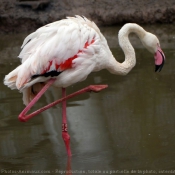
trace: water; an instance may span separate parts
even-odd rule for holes
[[[156,34],[160,40],[162,48],[166,56],[166,62],[163,70],[159,73],[154,73],[154,64],[153,55],[143,48],[137,37],[131,34],[131,40],[136,50],[137,64],[133,70],[126,76],[119,76],[113,75],[105,70],[91,74],[86,81],[79,83],[68,88],[68,93],[73,92],[90,84],[108,84],[109,88],[99,93],[88,93],[69,100],[67,109],[68,117],[69,131],[71,138],[71,147],[73,156],[70,161],[67,157],[63,141],[61,135],[61,106],[57,106],[50,109],[37,116],[25,123],[18,122],[17,117],[24,107],[22,103],[22,95],[16,90],[12,91],[1,83],[0,88],[0,169],[1,173],[18,174],[36,174],[37,172],[41,174],[71,174],[68,170],[72,170],[72,174],[89,174],[93,175],[100,174],[139,174],[148,173],[150,174],[161,173],[161,170],[175,170],[175,112],[174,108],[175,104],[175,92],[174,77],[175,53],[174,49],[175,35],[175,27],[171,25],[154,25],[152,26],[143,26],[149,31]],[[22,42],[26,34],[16,35],[0,35],[0,78],[2,82],[5,75],[19,65],[19,59],[17,59]],[[110,27],[101,29],[108,41],[110,48],[117,59],[122,62],[124,58],[123,52],[118,45],[116,36],[120,27]],[[56,99],[60,96],[60,90],[52,89],[35,105],[34,110]]]

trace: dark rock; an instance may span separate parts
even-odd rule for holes
[[[150,23],[148,24],[157,23],[175,23],[175,0],[160,0],[162,1],[154,0],[92,0],[0,0],[0,32],[18,32],[31,31],[35,30],[39,27],[51,22],[65,18],[67,16],[82,15],[92,20],[99,25],[114,25],[128,22],[145,23]]]
[[[40,10],[44,10],[50,3],[50,0],[19,0],[19,2],[16,2],[16,6],[17,5],[24,7],[30,7],[34,10],[38,10],[36,9]]]

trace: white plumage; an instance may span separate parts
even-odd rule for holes
[[[133,32],[137,34],[146,48],[155,54],[159,51],[164,55],[160,48],[159,42],[156,36],[147,32],[141,27],[136,24],[127,24],[120,30],[119,35],[120,44],[125,54],[125,61],[122,63],[117,62],[113,56],[109,48],[106,40],[96,25],[96,24],[84,17],[77,16],[75,17],[70,17],[44,26],[40,28],[26,37],[21,47],[22,49],[19,55],[22,63],[21,65],[7,75],[4,80],[4,84],[13,89],[17,89],[23,92],[23,98],[24,104],[28,104],[43,86],[40,82],[45,82],[53,76],[58,78],[53,85],[60,87],[66,87],[83,80],[93,71],[98,71],[105,68],[109,70],[112,73],[124,75],[128,73],[132,69],[135,64],[135,53],[133,48],[128,39],[129,33]],[[51,74],[52,71],[57,73],[58,75]],[[162,63],[164,62],[164,58],[162,58]]]

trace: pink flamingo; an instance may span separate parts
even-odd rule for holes
[[[136,62],[134,49],[129,40],[128,35],[133,32],[139,37],[142,43],[150,52],[154,54],[156,68],[155,71],[159,71],[162,69],[165,59],[163,51],[161,50],[159,41],[156,36],[146,31],[138,25],[133,23],[129,23],[124,25],[119,32],[119,43],[125,55],[125,60],[122,64],[116,61],[109,48],[106,40],[95,23],[84,17],[77,16],[75,17],[70,17],[44,26],[40,28],[26,37],[21,47],[22,51],[20,52],[19,57],[21,60],[22,64],[5,76],[4,83],[7,86],[12,89],[17,89],[23,93],[23,101],[26,107],[19,116],[19,120],[25,121],[43,111],[61,102],[62,102],[62,136],[66,146],[68,156],[71,156],[70,143],[70,137],[67,131],[66,104],[66,100],[84,92],[93,91],[97,92],[107,87],[107,85],[93,85],[72,94],[66,96],[65,88],[78,82],[85,80],[90,73],[94,71],[98,71],[102,69],[108,69],[112,74],[125,75],[135,66]],[[62,94],[63,98],[52,103],[30,114],[26,115],[26,114],[42,95],[51,85],[62,88]]]

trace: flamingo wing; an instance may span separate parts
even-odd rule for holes
[[[17,75],[16,84],[17,89],[22,89],[30,86],[35,83],[45,81],[51,77],[54,77],[59,75],[63,72],[79,65],[84,61],[88,59],[89,64],[94,64],[90,58],[95,52],[94,50],[97,49],[97,42],[99,42],[99,33],[98,29],[94,23],[85,18],[77,16],[77,17],[65,19],[60,21],[49,24],[40,28],[25,38],[22,47],[21,45],[22,50],[19,55],[20,60],[21,58],[22,66],[21,64]],[[88,47],[92,45],[95,47]]]

